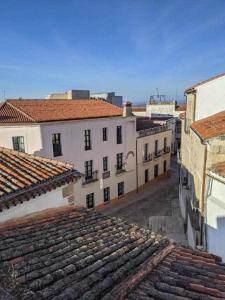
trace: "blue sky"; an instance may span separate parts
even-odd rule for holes
[[[184,88],[195,82],[225,71],[225,0],[219,0],[178,0],[159,0],[155,1],[147,0],[53,0],[29,0],[17,1],[0,1],[0,99],[5,88],[6,98],[19,97],[30,98],[40,98],[52,92],[62,92],[72,88],[79,89],[89,89],[93,91],[115,91],[126,99],[135,102],[141,102],[147,100],[150,95],[155,93],[157,87],[160,93],[167,94],[167,98],[175,97],[177,92],[178,98],[182,97]]]

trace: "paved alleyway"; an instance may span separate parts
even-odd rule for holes
[[[123,200],[115,205],[106,205],[102,208],[102,212],[107,215],[119,217],[128,221],[129,222],[138,224],[140,226],[148,228],[155,232],[159,232],[164,235],[165,235],[179,243],[186,244],[186,238],[183,229],[183,225],[178,202],[178,168],[176,162],[173,160],[171,171],[171,176],[168,178],[164,178],[148,186],[138,193],[134,193],[128,197],[125,201]]]

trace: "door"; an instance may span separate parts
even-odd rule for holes
[[[149,170],[147,168],[145,171],[145,183],[147,183],[149,179]]]
[[[154,166],[154,177],[156,178],[158,175],[158,164]]]

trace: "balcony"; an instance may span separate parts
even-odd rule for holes
[[[162,154],[162,152],[164,151],[160,150],[156,152],[154,152],[154,157],[155,159],[159,158]]]
[[[119,165],[117,165],[115,166],[116,170],[116,174],[120,174],[126,172],[125,165],[127,164],[123,163]]]
[[[145,163],[149,162],[153,160],[153,154],[146,154],[148,155],[144,155],[143,158],[143,163]]]
[[[151,128],[145,129],[138,131],[139,138],[147,136],[152,135],[159,133],[164,132],[168,130],[168,126],[166,125],[161,125],[163,126],[159,126]]]
[[[164,154],[170,153],[170,148],[171,147],[167,146],[166,147],[165,146],[163,150]]]
[[[98,170],[97,170],[93,172],[92,172],[90,176],[86,176],[85,174],[85,177],[83,179],[82,184],[85,185],[93,182],[98,181]]]
[[[105,179],[110,177],[110,171],[106,171],[102,173],[102,179]]]

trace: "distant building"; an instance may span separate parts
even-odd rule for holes
[[[147,116],[146,110],[146,106],[133,106],[132,109],[132,113],[136,116],[143,116],[141,117]]]
[[[53,93],[47,96],[46,95],[46,99],[59,100],[68,100],[85,99],[90,99],[90,91],[88,90],[70,90],[64,93]]]
[[[104,92],[100,93],[91,93],[90,96],[92,98],[99,99],[103,99],[108,102],[112,104],[117,106],[122,107],[123,103],[123,97],[121,96],[117,96],[116,97],[115,92]]]
[[[73,165],[54,160],[28,154],[0,147],[0,222],[2,222],[23,216],[50,208],[54,208],[62,206],[68,205],[74,202],[74,187],[76,182],[82,175],[74,169]]]

